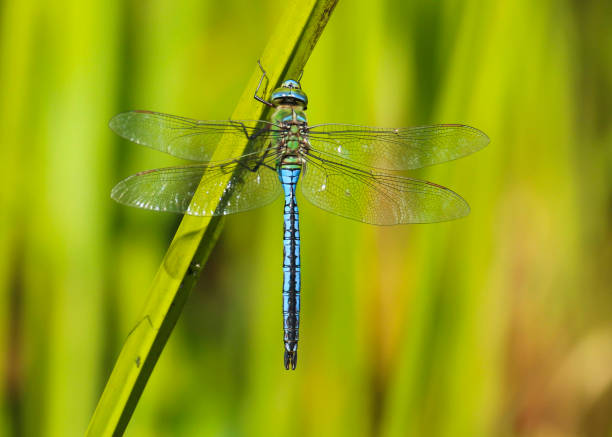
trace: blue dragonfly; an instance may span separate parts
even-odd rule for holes
[[[257,94],[267,73],[263,70],[254,98],[273,109],[268,120],[244,120],[204,121],[147,111],[134,111],[117,114],[110,122],[111,129],[125,139],[199,164],[149,170],[128,177],[113,188],[111,197],[119,203],[139,208],[200,216],[217,216],[242,212],[269,204],[284,192],[283,284],[284,367],[296,369],[299,334],[300,292],[300,238],[296,188],[299,180],[304,197],[318,207],[335,214],[369,224],[384,225],[441,222],[465,217],[471,211],[465,200],[453,191],[437,184],[398,175],[393,172],[415,169],[456,159],[480,150],[488,144],[489,138],[476,128],[459,124],[445,124],[406,128],[378,128],[347,124],[326,124],[308,125],[305,113],[309,101],[298,80],[286,80],[265,99]],[[222,136],[226,145],[248,145],[243,155],[222,161],[213,161],[213,155]]]

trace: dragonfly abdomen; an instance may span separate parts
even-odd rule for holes
[[[300,289],[300,250],[299,217],[298,209],[295,195],[297,182],[300,174],[301,167],[293,165],[280,166],[278,170],[280,179],[285,195],[284,215],[283,258],[283,319],[285,351],[284,356],[285,369],[295,369],[297,361],[297,350],[299,335]]]

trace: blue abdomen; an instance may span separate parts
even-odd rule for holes
[[[283,316],[285,352],[285,367],[295,369],[297,361],[297,348],[299,336],[300,288],[300,250],[299,217],[298,209],[295,195],[297,183],[300,174],[301,168],[292,166],[282,167],[278,170],[281,183],[285,194],[283,244]]]

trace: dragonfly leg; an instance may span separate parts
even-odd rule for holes
[[[262,157],[257,163],[253,171],[257,171],[261,165],[262,165],[274,171],[276,170],[275,168],[264,162],[270,152],[273,148],[274,147],[269,146],[264,153]]]
[[[246,126],[243,122],[233,120],[229,120],[230,123],[234,125],[239,126],[242,128],[243,132],[244,133],[247,140],[252,140],[256,138],[264,132],[265,132],[269,130],[268,128],[262,128],[257,131],[251,135],[249,135]]]
[[[269,152],[275,148],[272,147],[268,147],[262,156],[252,167],[247,164],[239,159],[235,159],[225,165],[229,165],[231,163],[235,163],[247,170],[254,173],[259,170],[260,166],[264,165],[263,166],[271,170],[276,171],[275,167],[272,166],[266,163],[265,161],[268,156]]]
[[[263,80],[263,79],[267,77],[267,73],[266,72],[261,64],[259,58],[257,62],[262,72],[262,75],[259,81],[259,83],[254,95],[255,100],[256,100],[268,106],[272,107],[275,106],[271,103],[262,98],[257,95],[262,84]]]

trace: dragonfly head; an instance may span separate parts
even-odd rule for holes
[[[283,82],[280,87],[274,90],[271,95],[271,103],[276,106],[283,104],[302,106],[306,110],[308,100],[306,95],[303,91],[298,81],[290,79]]]

